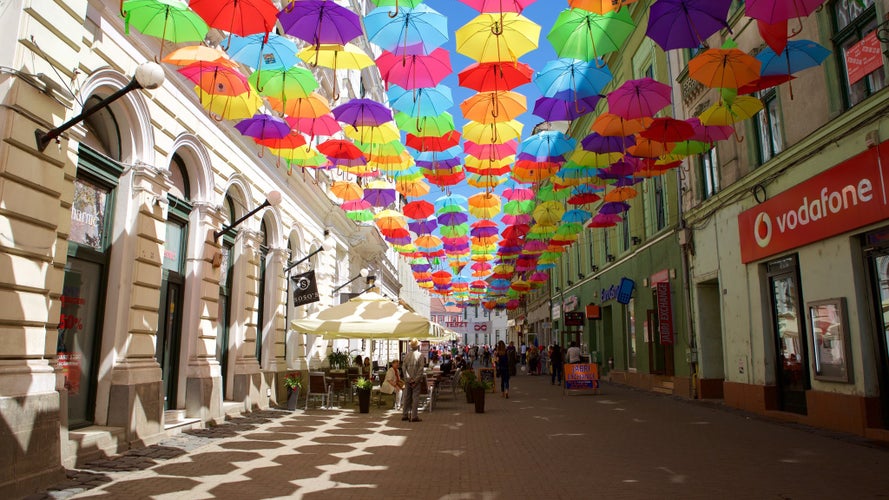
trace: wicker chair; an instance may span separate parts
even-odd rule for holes
[[[308,389],[306,397],[306,410],[308,410],[310,400],[313,398],[320,398],[321,408],[326,408],[330,406],[331,388],[327,381],[323,372],[310,372],[309,374]]]

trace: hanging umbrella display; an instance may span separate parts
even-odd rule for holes
[[[509,12],[498,14],[484,13],[471,20],[456,31],[456,51],[480,63],[512,61],[517,61],[519,57],[537,48],[540,31],[540,26],[520,14]]]
[[[468,197],[468,209],[470,214],[480,219],[491,219],[499,214],[501,209],[501,204],[500,197],[493,193],[483,192]]]
[[[316,117],[292,117],[288,116],[284,118],[292,128],[312,138],[319,136],[332,136],[343,130],[331,114],[327,114]]]
[[[533,75],[533,69],[525,63],[508,61],[496,62],[474,63],[458,73],[458,81],[460,86],[481,92],[512,90],[517,87],[530,83]]]
[[[651,118],[647,117],[632,119],[626,119],[614,113],[606,112],[599,115],[594,121],[591,129],[603,136],[628,136],[637,133],[646,128],[651,123]]]
[[[627,9],[600,14],[575,8],[562,10],[547,37],[552,44],[558,56],[589,61],[595,60],[608,53],[618,51],[635,28],[630,14]]]
[[[350,42],[344,45],[336,44],[323,44],[316,46],[309,46],[301,50],[297,55],[302,60],[312,66],[318,66],[329,68],[334,72],[334,80],[336,80],[336,70],[359,70],[373,66],[374,62],[362,49]],[[332,97],[334,101],[339,100],[339,86],[334,86],[334,93]]]
[[[626,148],[635,144],[635,135],[623,136],[605,136],[593,131],[581,141],[581,145],[584,150],[596,153],[617,153],[624,152]]]
[[[451,131],[441,136],[418,136],[411,134],[407,134],[404,142],[406,146],[410,147],[422,152],[429,151],[444,151],[455,146],[459,145],[461,134],[456,131]]]
[[[538,224],[547,225],[552,225],[558,223],[561,219],[565,212],[565,209],[561,202],[553,201],[548,201],[540,204],[533,210],[532,215],[534,219]]]
[[[565,92],[567,100],[559,96],[564,93],[557,94],[555,97],[540,97],[535,102],[532,113],[546,121],[572,121],[577,119],[582,116],[593,112],[601,99],[599,95],[589,97],[575,98],[570,96],[571,92],[567,91]]]
[[[730,29],[726,20],[733,0],[658,0],[649,7],[649,20],[646,35],[656,43],[664,50],[683,48],[695,48],[705,45],[706,39],[723,28]]]
[[[619,10],[624,6],[635,2],[637,0],[568,0],[568,5],[574,8],[582,9],[601,14]]]
[[[198,62],[179,69],[178,72],[196,84],[201,91],[211,94],[232,96],[251,92],[252,90],[246,78],[238,71],[227,65]]]
[[[295,44],[286,37],[274,34],[259,33],[242,37],[233,34],[226,50],[232,59],[258,71],[265,69],[286,69],[295,65],[298,60],[296,56],[297,48]]]
[[[623,202],[636,197],[638,193],[634,188],[628,187],[618,187],[611,190],[605,194],[604,199],[607,202]]]
[[[327,156],[333,158],[354,160],[362,157],[363,153],[352,143],[347,140],[337,139],[331,139],[319,144],[317,147],[318,151]]]
[[[485,124],[469,121],[463,128],[463,138],[478,143],[497,144],[501,144],[520,137],[524,125],[520,122],[513,120],[513,121]]]
[[[171,52],[161,60],[162,62],[181,67],[200,62],[212,64],[225,65],[236,67],[237,63],[229,58],[227,53],[219,49],[200,45],[193,45],[179,48]]]
[[[340,181],[334,181],[331,185],[330,190],[332,194],[345,201],[360,200],[363,196],[363,188],[353,181],[346,181],[342,180]],[[362,207],[366,209],[370,207]]]
[[[655,118],[649,127],[639,133],[640,137],[664,143],[685,141],[692,138],[695,134],[694,127],[685,121],[667,117]]]
[[[245,36],[260,33],[269,33],[273,31],[277,20],[278,8],[268,0],[190,0],[189,6],[206,21],[208,25],[236,35]]]
[[[425,4],[419,4],[412,8],[402,8],[393,13],[389,8],[380,7],[367,14],[364,19],[364,24],[368,40],[391,52],[396,52],[399,47],[406,49],[409,45],[422,47],[422,52],[428,54],[446,42],[449,38],[449,32],[446,17]]]
[[[400,134],[398,130],[392,122],[385,122],[378,126],[371,125],[354,127],[350,125],[344,126],[344,133],[347,138],[353,139],[356,143],[377,144],[386,144],[400,139]],[[383,154],[377,150],[376,154]]]
[[[597,96],[611,81],[613,77],[610,71],[604,64],[596,65],[602,61],[593,62],[569,58],[560,58],[549,62],[534,76],[534,81],[545,97],[555,97],[560,95],[573,100],[586,97]]]
[[[694,117],[684,120],[694,127],[695,135],[690,139],[697,141],[708,143],[712,143],[717,141],[726,140],[734,135],[734,128],[730,126],[707,126],[702,124],[699,118]]]
[[[602,198],[595,192],[591,186],[586,185],[582,185],[574,188],[573,187],[571,196],[566,200],[568,204],[575,205],[575,206],[593,203],[598,201]]]
[[[209,30],[207,23],[182,0],[125,0],[121,5],[121,12],[124,16],[125,34],[129,34],[130,27],[137,29],[140,33],[162,39],[160,54],[163,55],[163,45],[166,40],[175,43],[194,41],[203,41]]]
[[[538,161],[547,161],[547,159],[562,156],[574,150],[576,146],[575,140],[558,131],[542,131],[527,138],[521,142],[518,150],[520,155],[528,155]]]
[[[408,114],[413,117],[428,117],[441,115],[454,105],[450,88],[444,85],[433,87],[410,90],[404,89],[397,85],[391,85],[387,92],[390,106],[394,109]]]
[[[480,92],[463,101],[460,106],[463,115],[466,119],[485,124],[508,121],[515,119],[527,110],[525,96],[516,92],[508,91],[499,91],[497,92]]]
[[[742,86],[737,89],[738,95],[745,95],[757,92],[794,80],[797,77],[787,74],[789,75],[777,75],[761,76],[757,79],[749,83]]]
[[[760,61],[746,53],[736,48],[720,49],[711,48],[702,52],[688,62],[688,73],[690,77],[711,88],[729,88],[736,89],[759,78],[761,65]]]
[[[745,12],[748,17],[763,21],[769,24],[773,24],[809,16],[811,14],[823,4],[825,0],[752,0],[748,0],[745,4]],[[798,28],[794,29],[793,36],[803,30],[801,21]]]
[[[750,118],[763,109],[763,104],[760,99],[750,96],[738,96],[731,104],[725,103],[716,103],[701,113],[699,117],[702,124],[709,126],[729,126],[739,121],[742,121]]]
[[[807,40],[793,40],[787,42],[785,48],[781,53],[777,53],[769,46],[756,55],[756,59],[762,63],[760,70],[761,77],[785,77],[809,68],[820,66],[831,53],[828,49],[813,41]],[[790,94],[793,99],[792,85],[790,86]]]
[[[317,89],[319,85],[315,77],[308,69],[297,67],[291,67],[283,69],[268,69],[251,73],[247,81],[262,95],[276,98],[282,102],[295,98],[304,98]]]
[[[427,234],[432,234],[438,227],[438,221],[433,217],[424,219],[412,221],[408,223],[408,227],[410,231],[412,231],[418,235]]]
[[[305,97],[292,99],[283,102],[271,97],[268,98],[269,104],[273,109],[293,117],[304,118],[316,118],[321,116],[330,114],[331,111],[325,98],[314,92]]]
[[[407,113],[401,112],[397,112],[394,116],[395,122],[399,129],[405,132],[419,136],[424,135],[441,136],[455,129],[453,118],[451,114],[447,112],[432,116],[413,117]]]
[[[670,86],[647,77],[642,79],[627,80],[616,89],[608,94],[607,98],[610,112],[627,120],[653,116],[663,109],[671,104],[671,90]]]
[[[433,204],[425,200],[418,200],[405,204],[402,208],[402,213],[406,216],[413,219],[425,219],[430,216],[435,212],[435,208]]]
[[[277,16],[285,33],[305,41],[316,49],[323,44],[336,44],[343,45],[355,39],[363,34],[360,17],[354,12],[332,1],[322,0],[302,0],[289,2]]]
[[[258,114],[250,118],[242,120],[234,126],[242,135],[260,140],[269,139],[281,139],[290,134],[290,126],[281,118],[264,114]]]
[[[448,75],[452,72],[449,53],[446,49],[438,48],[429,54],[397,55],[393,52],[385,51],[375,60],[382,79],[388,84],[395,84],[406,89],[414,89],[424,87],[435,87]]]
[[[256,92],[247,92],[236,95],[217,95],[204,92],[199,86],[195,86],[195,92],[199,94],[202,107],[206,110],[220,118],[232,120],[252,117],[259,109],[264,104]]]
[[[349,124],[353,127],[366,126],[378,126],[392,121],[393,117],[391,110],[382,104],[370,99],[360,98],[362,99],[353,99],[345,103],[338,106],[332,110],[333,115],[338,121]]]

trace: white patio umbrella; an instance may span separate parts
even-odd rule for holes
[[[357,339],[406,340],[413,338],[426,338],[440,334],[439,326],[423,316],[412,312],[395,302],[375,292],[366,292],[345,303],[327,308],[307,318],[292,321],[291,325],[294,330],[319,335],[329,339]]]

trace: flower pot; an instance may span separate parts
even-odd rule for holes
[[[475,405],[475,413],[484,413],[485,399],[485,388],[473,388],[471,390],[473,401]]]
[[[466,397],[466,403],[473,403],[473,399],[472,390],[467,387],[468,388],[464,388],[464,392]]]
[[[359,404],[359,413],[369,413],[371,394],[371,389],[357,389],[358,400]]]
[[[298,404],[299,388],[293,389],[287,388],[288,395],[287,402],[287,408],[292,411],[296,409]]]

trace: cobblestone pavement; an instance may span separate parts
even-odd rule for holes
[[[790,424],[777,423],[716,404],[684,400],[606,383],[597,395],[566,395],[546,377],[514,376],[509,399],[488,392],[485,414],[476,414],[461,392],[443,394],[433,412],[422,412],[422,422],[403,422],[395,411],[372,406],[370,414],[358,414],[352,408],[287,412],[273,410],[258,412],[214,428],[179,435],[151,447],[95,462],[69,474],[69,481],[33,498],[189,498],[415,499],[480,500],[537,498],[680,499],[852,499],[889,498],[889,450],[861,439]]]

